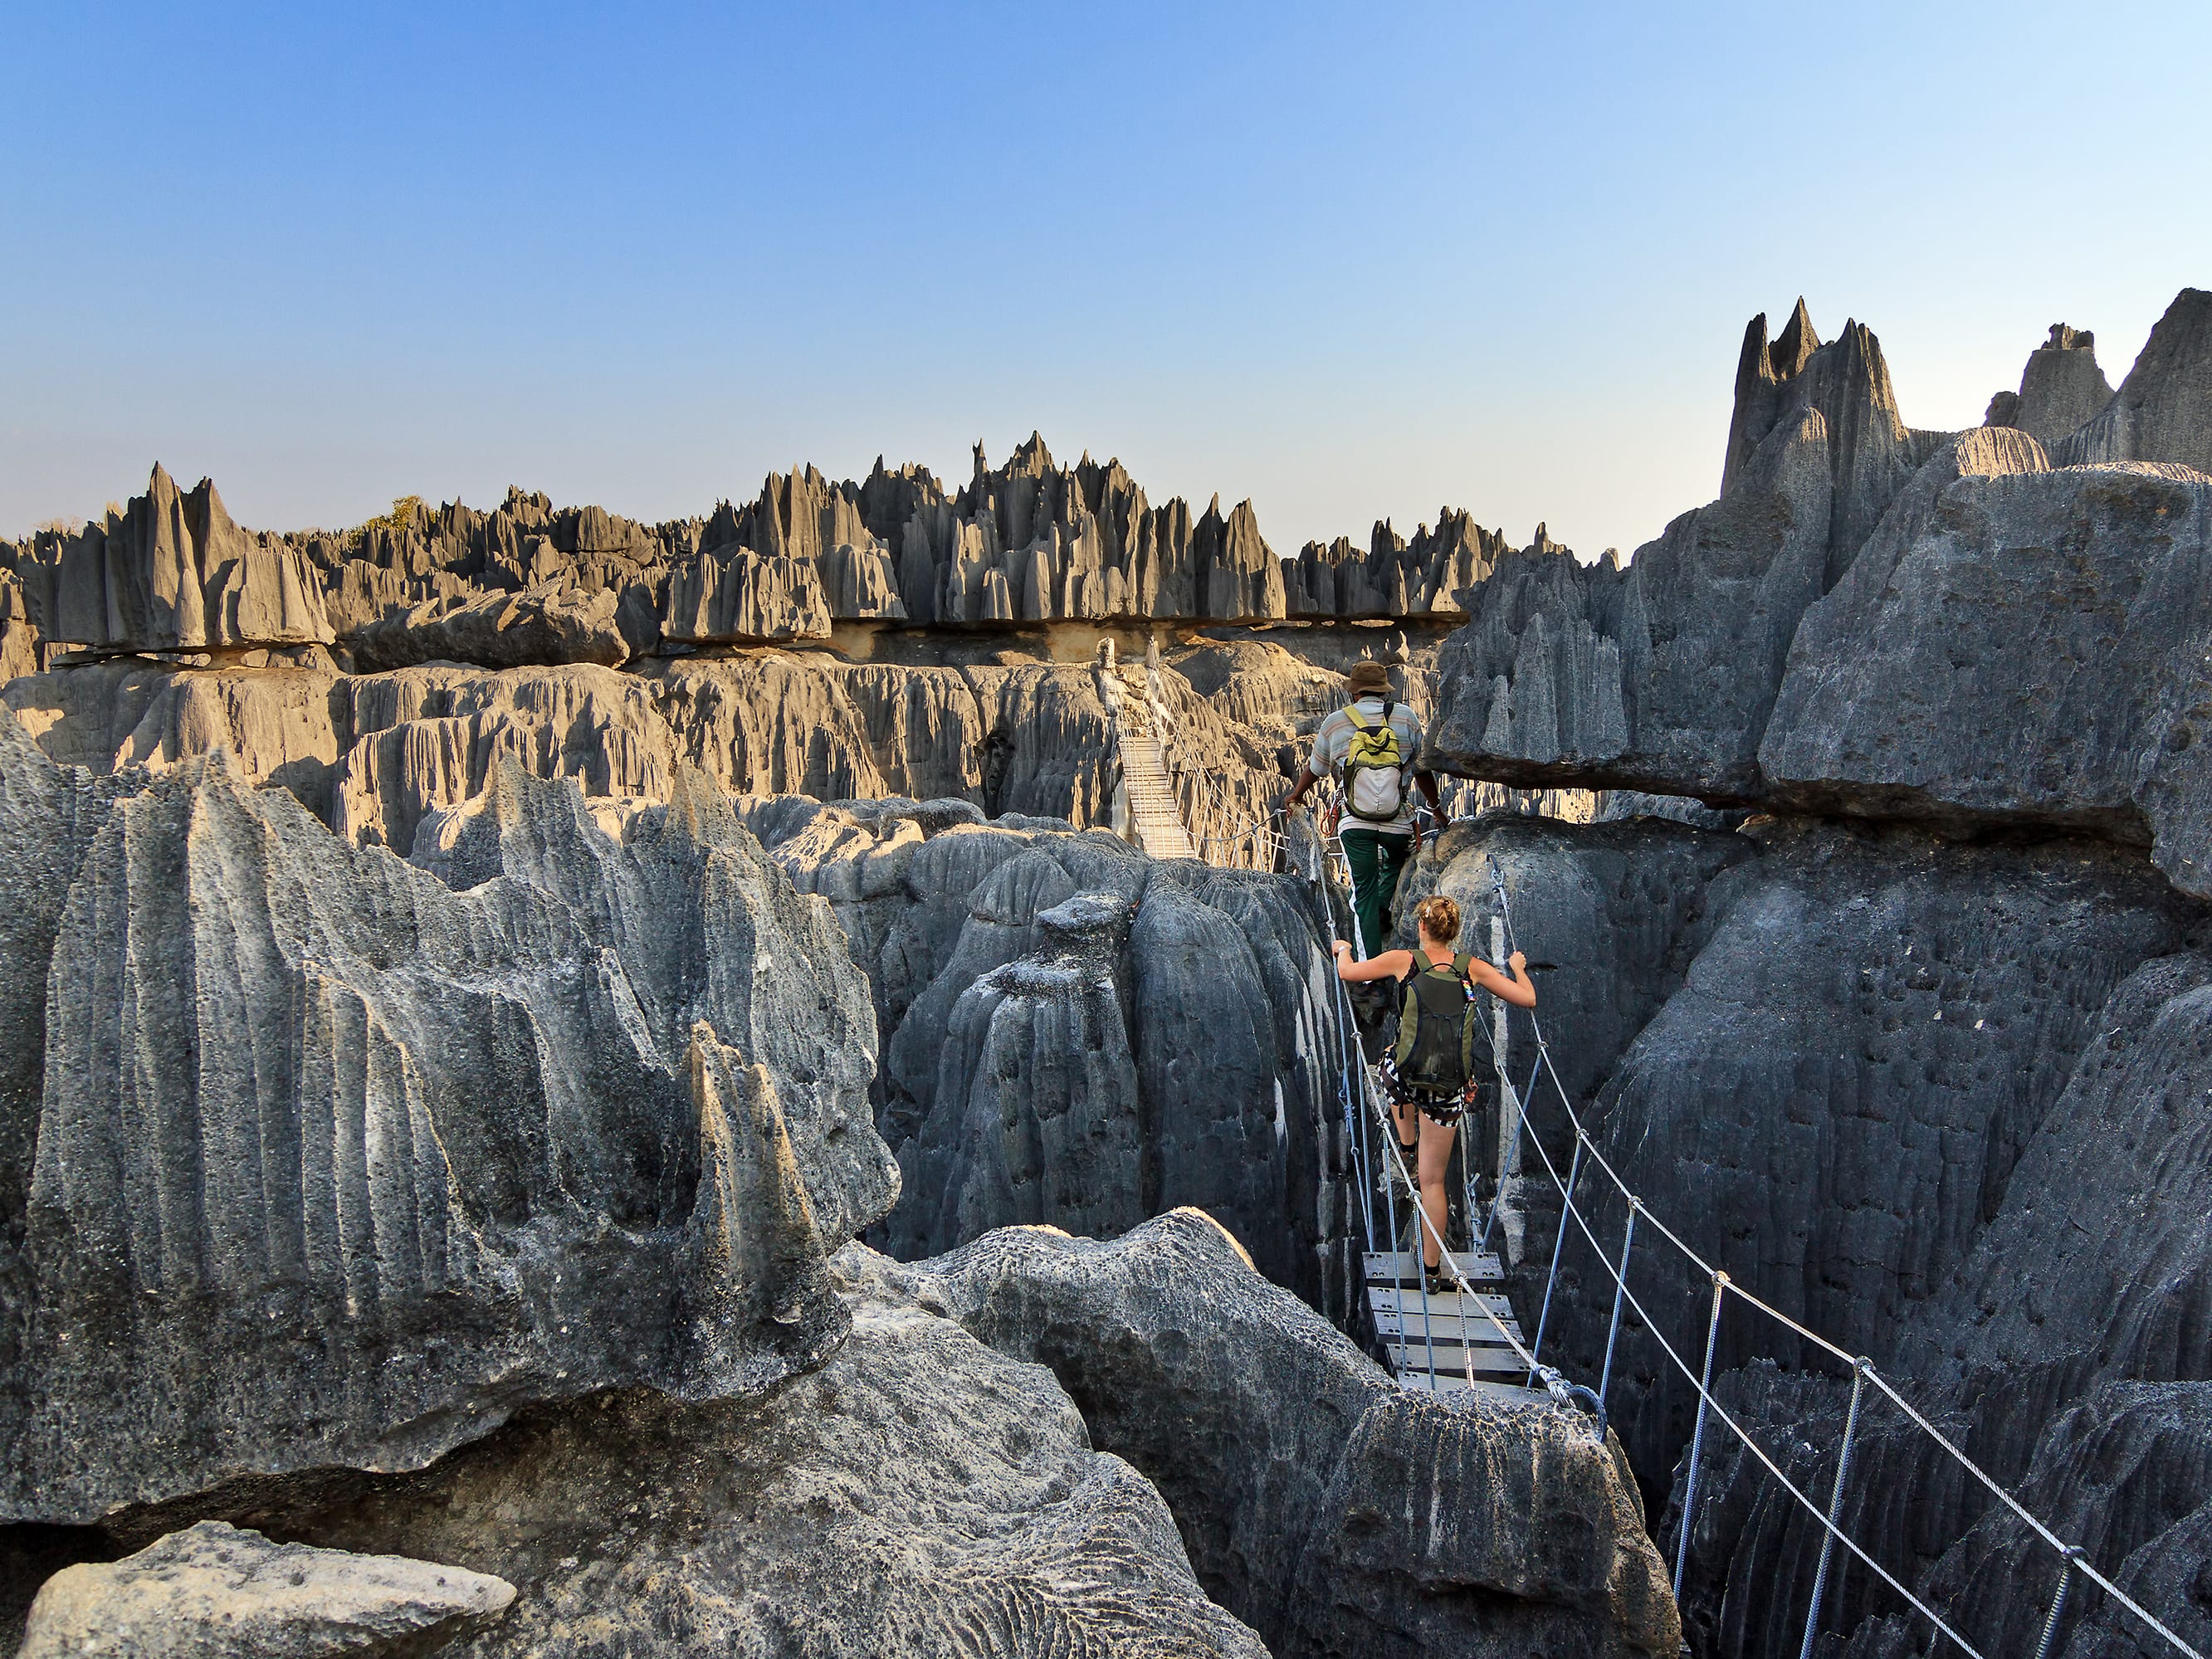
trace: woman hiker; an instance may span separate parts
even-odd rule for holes
[[[1358,960],[1346,940],[1334,944],[1338,976],[1348,982],[1388,980],[1405,984],[1398,1038],[1377,1067],[1392,1115],[1401,1155],[1415,1170],[1427,1224],[1419,1232],[1425,1286],[1432,1295],[1453,1288],[1441,1271],[1440,1243],[1446,1226],[1445,1176],[1459,1120],[1477,1099],[1482,1079],[1474,1060],[1475,989],[1486,990],[1513,1006],[1533,1009],[1537,998],[1520,951],[1510,956],[1510,980],[1481,958],[1455,953],[1462,916],[1454,900],[1437,893],[1416,907],[1419,948],[1387,950],[1371,959]]]

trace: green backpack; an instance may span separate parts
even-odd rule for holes
[[[1405,981],[1398,1036],[1393,1056],[1397,1077],[1403,1084],[1440,1095],[1458,1095],[1474,1075],[1476,1034],[1481,1024],[1469,976],[1472,957],[1456,954],[1449,963],[1432,963],[1416,951],[1419,969]]]

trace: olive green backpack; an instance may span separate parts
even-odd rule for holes
[[[1404,1084],[1442,1095],[1458,1095],[1474,1075],[1476,1035],[1481,1023],[1469,975],[1473,957],[1456,954],[1449,963],[1431,963],[1417,951],[1418,969],[1404,983],[1399,1032],[1393,1058],[1397,1078]]]

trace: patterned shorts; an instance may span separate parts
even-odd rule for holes
[[[1387,1098],[1395,1105],[1412,1105],[1440,1127],[1455,1127],[1466,1113],[1482,1105],[1486,1087],[1492,1081],[1479,1073],[1457,1094],[1443,1094],[1404,1083],[1397,1074],[1394,1055],[1387,1051],[1376,1065],[1377,1076]]]

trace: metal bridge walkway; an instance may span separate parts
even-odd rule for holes
[[[1505,1339],[1523,1340],[1509,1300],[1504,1267],[1495,1255],[1454,1251],[1449,1261],[1465,1291],[1424,1294],[1417,1252],[1369,1252],[1364,1255],[1366,1295],[1376,1332],[1401,1384],[1438,1394],[1468,1391],[1517,1401],[1547,1399],[1547,1391],[1525,1388],[1529,1366]]]

